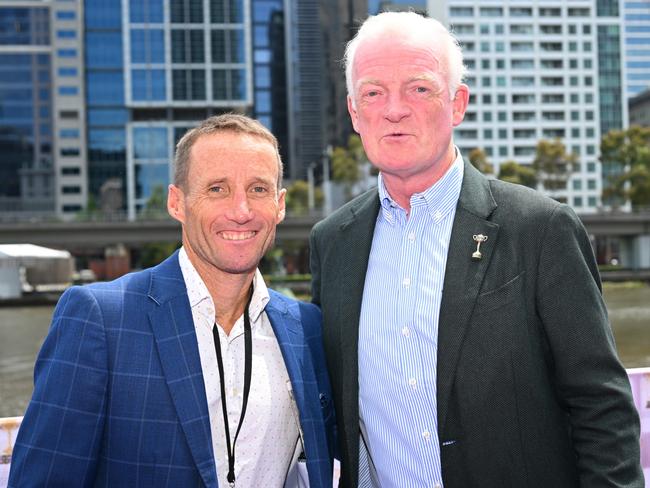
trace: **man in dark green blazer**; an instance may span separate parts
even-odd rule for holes
[[[462,55],[455,40],[441,24],[413,13],[386,13],[367,19],[346,51],[349,112],[370,161],[380,170],[379,187],[360,196],[314,227],[311,238],[312,300],[322,307],[326,353],[337,415],[342,486],[466,487],[644,487],[639,458],[639,423],[626,373],[619,361],[602,297],[600,280],[588,236],[571,208],[527,188],[486,178],[463,160],[453,143],[452,131],[463,119],[470,93],[462,81]]]

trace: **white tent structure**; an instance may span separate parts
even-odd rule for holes
[[[41,287],[47,287],[53,285],[65,285],[71,283],[74,270],[74,259],[68,251],[62,251],[29,244],[9,244],[0,246],[0,298],[19,298],[22,291],[33,291]]]
[[[10,299],[19,298],[22,293],[22,287],[20,275],[21,274],[19,260],[12,256],[0,252],[0,299]]]

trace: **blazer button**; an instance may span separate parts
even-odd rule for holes
[[[327,406],[328,402],[328,399],[326,395],[322,393],[321,392],[319,396],[321,407],[323,407]]]

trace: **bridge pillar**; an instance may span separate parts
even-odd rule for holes
[[[650,269],[650,234],[644,234],[642,235],[625,237],[621,237],[620,244],[620,254],[621,266],[632,269]]]

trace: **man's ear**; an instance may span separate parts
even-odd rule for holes
[[[358,116],[356,108],[354,104],[354,102],[350,95],[348,95],[347,98],[347,103],[348,111],[350,115],[353,127],[355,131],[355,132],[359,133],[358,126]]]
[[[286,211],[286,195],[287,189],[283,189],[279,191],[278,202],[278,212],[276,220],[276,224],[281,223],[285,219]]]
[[[174,184],[170,184],[168,188],[167,209],[170,216],[181,223],[185,223],[184,199],[184,195],[182,190]]]
[[[460,84],[456,90],[452,104],[453,105],[452,122],[454,127],[458,126],[463,120],[468,105],[469,99],[469,91],[468,86],[464,84]]]

